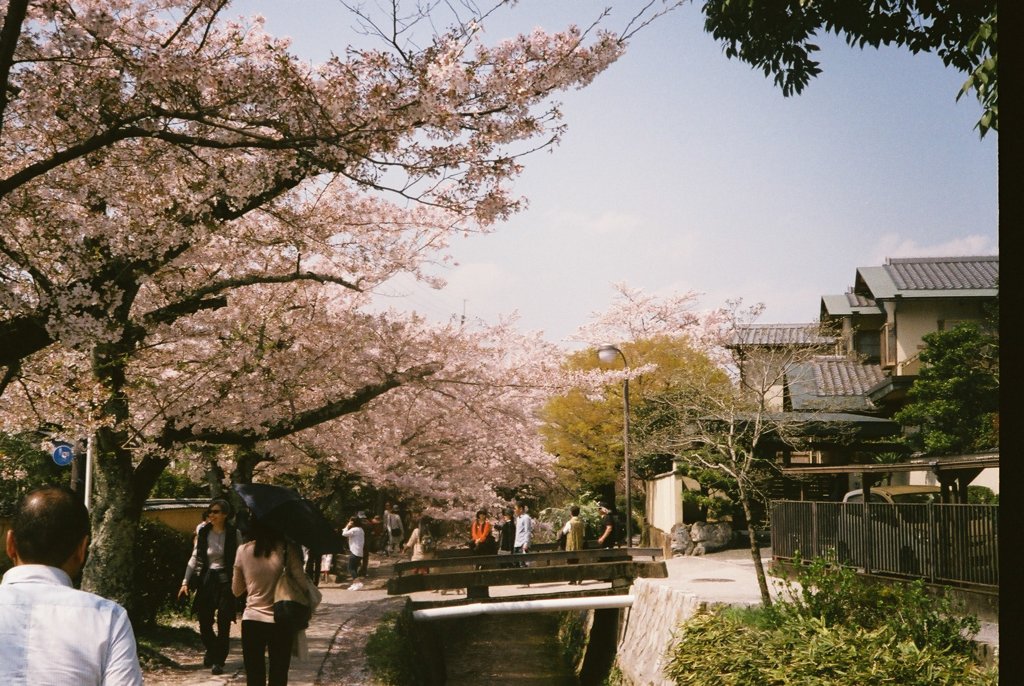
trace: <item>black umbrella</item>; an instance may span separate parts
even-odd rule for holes
[[[343,538],[313,502],[300,496],[298,492],[290,488],[265,484],[235,484],[234,488],[255,518],[275,529],[281,534],[306,547],[317,554],[343,552],[345,548]]]

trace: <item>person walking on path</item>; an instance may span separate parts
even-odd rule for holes
[[[362,587],[362,583],[358,581],[363,559],[366,535],[365,530],[362,525],[362,519],[359,515],[364,514],[360,512],[349,519],[342,532],[348,541],[349,551],[347,570],[351,580],[349,590],[358,590]]]
[[[602,501],[599,505],[599,510],[602,516],[601,525],[602,533],[597,540],[599,546],[606,548],[612,548],[615,544],[615,518],[609,505]]]
[[[274,615],[275,589],[287,563],[292,578],[299,579],[304,574],[301,549],[295,543],[286,543],[281,535],[254,517],[250,529],[253,539],[240,547],[235,558],[230,592],[236,597],[246,596],[246,605],[242,615],[241,632],[243,658],[247,686],[287,686],[295,632],[283,625],[275,623]]]
[[[199,528],[194,546],[178,595],[179,600],[188,596],[190,579],[197,576],[198,582],[193,608],[199,620],[200,636],[205,650],[203,665],[212,668],[212,674],[222,674],[230,646],[230,629],[236,614],[234,598],[231,592],[231,575],[240,536],[230,520],[233,512],[227,500],[218,498],[211,501],[209,508],[209,522]]]
[[[436,545],[430,529],[431,519],[428,515],[422,515],[417,526],[413,531],[403,549],[412,551],[411,561],[435,559],[436,554]],[[425,566],[414,569],[416,574],[425,574],[429,573],[429,568]]]
[[[404,539],[404,529],[401,517],[397,512],[392,509],[391,503],[386,503],[384,508],[383,517],[383,524],[386,530],[387,540],[387,550],[388,554],[398,553],[402,547]]]
[[[523,504],[517,503],[515,507],[515,536],[513,548],[513,555],[528,553],[530,547],[533,530],[533,521]],[[525,566],[525,564],[521,563],[516,566]]]
[[[379,544],[384,534],[383,527],[383,523],[379,515],[374,515],[370,519],[365,519],[365,513],[359,512],[360,517],[363,518],[364,538],[363,554],[360,567],[360,576],[365,579],[368,574],[370,555],[379,551]]]
[[[562,532],[566,537],[566,545],[565,550],[568,552],[583,550],[584,546],[585,526],[583,521],[580,517],[580,507],[577,505],[573,505],[570,510],[571,517],[562,528]],[[579,562],[578,558],[570,558],[566,560],[566,564],[575,564]],[[572,585],[578,585],[582,581],[568,581]]]
[[[73,588],[72,579],[79,575],[86,561],[90,530],[89,513],[73,492],[66,488],[49,486],[30,491],[19,503],[5,542],[6,552],[15,565],[3,575],[0,590],[0,661],[5,685],[32,686],[47,684],[136,686],[143,683],[133,630],[124,608],[116,602]]]

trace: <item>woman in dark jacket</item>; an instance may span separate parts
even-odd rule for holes
[[[505,509],[502,513],[502,522],[499,529],[498,546],[498,555],[510,555],[513,553],[515,534],[515,525],[513,519],[513,511],[510,509]],[[512,567],[512,563],[503,563],[498,566],[504,568]]]
[[[228,655],[230,642],[230,627],[235,618],[235,601],[231,591],[231,579],[235,556],[239,541],[239,535],[231,520],[234,511],[226,499],[214,499],[209,506],[209,521],[199,528],[191,558],[188,563],[183,581],[178,594],[179,599],[188,596],[190,580],[197,579],[193,609],[198,617],[201,639],[205,649],[204,666],[212,668],[212,674],[221,674]]]

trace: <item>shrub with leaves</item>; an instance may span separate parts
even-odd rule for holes
[[[140,561],[134,571],[135,614],[130,618],[134,626],[150,626],[155,624],[159,612],[173,608],[177,591],[192,548],[192,541],[188,535],[175,530],[159,522],[144,518],[139,522],[140,529],[136,540],[135,559]]]
[[[818,559],[797,574],[798,585],[788,582],[788,598],[769,607],[740,611],[728,608],[702,613],[682,624],[670,649],[664,674],[678,684],[737,686],[856,683],[860,685],[900,684],[906,686],[982,686],[998,683],[997,673],[976,665],[971,640],[979,627],[975,617],[956,615],[948,600],[927,594],[922,584],[884,585],[859,577],[852,571]]]
[[[388,686],[409,686],[426,683],[425,678],[415,663],[415,645],[411,637],[410,614],[387,614],[369,637],[365,651],[368,666],[376,682]]]
[[[776,615],[779,624],[789,615],[823,620],[828,626],[840,624],[872,631],[884,626],[895,627],[900,638],[910,640],[921,649],[930,646],[936,649],[969,652],[971,648],[971,640],[981,627],[976,617],[959,614],[947,598],[928,593],[921,579],[910,582],[885,582],[860,576],[852,569],[835,564],[825,558],[817,558],[797,573],[798,591],[788,582],[784,582],[791,601],[765,611],[770,615]]]

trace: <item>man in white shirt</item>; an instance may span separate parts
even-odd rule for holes
[[[363,522],[364,513],[360,512],[355,516],[351,517],[342,532],[348,541],[349,553],[347,568],[352,581],[348,590],[358,590],[362,588],[362,583],[357,580],[360,571],[365,542],[365,532]]]
[[[0,587],[0,658],[5,684],[20,686],[51,684],[134,686],[143,683],[133,631],[126,612],[119,604],[88,592],[74,589],[72,582],[84,566],[89,542],[89,513],[69,489],[57,487],[44,487],[28,493],[20,502],[11,528],[6,535],[6,552],[15,564],[3,577]]]
[[[516,529],[513,552],[514,554],[527,553],[529,549],[533,530],[533,520],[527,512],[525,505],[519,504],[515,504],[515,525]]]

